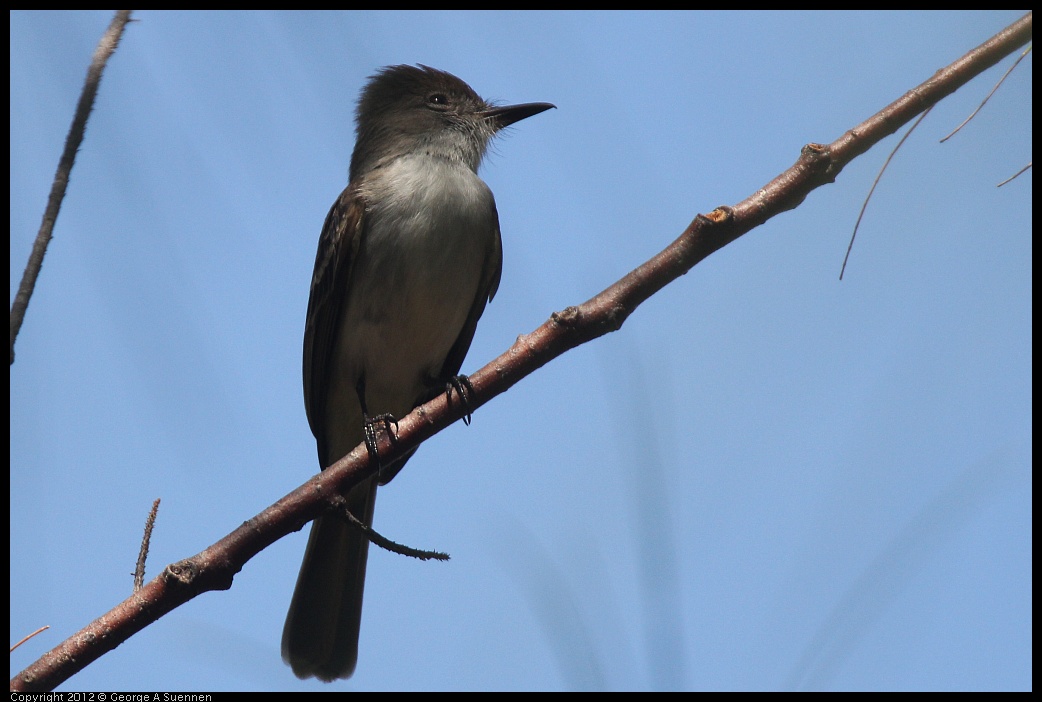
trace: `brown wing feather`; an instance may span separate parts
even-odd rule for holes
[[[326,395],[331,370],[330,365],[338,335],[342,309],[345,304],[353,266],[363,233],[365,203],[353,187],[347,187],[341,194],[328,213],[320,236],[306,318],[303,353],[303,382],[305,407],[310,427],[318,443],[319,458],[325,468],[327,461],[339,458],[326,456],[324,423]]]

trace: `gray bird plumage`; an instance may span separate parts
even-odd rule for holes
[[[553,106],[545,103],[498,107],[486,103],[466,83],[452,75],[429,67],[393,66],[378,71],[365,85],[357,109],[357,137],[350,170],[350,182],[328,213],[320,237],[305,325],[303,367],[305,407],[323,468],[334,463],[363,441],[368,418],[385,413],[400,417],[436,395],[458,373],[474,335],[478,319],[498,288],[502,267],[500,231],[494,196],[476,172],[490,140],[501,128]],[[282,656],[298,677],[328,680],[350,677],[356,666],[368,539],[338,514],[326,514],[314,522],[283,633]],[[368,526],[372,524],[377,478],[356,486],[346,497],[349,511]],[[401,468],[408,456],[381,470],[379,484],[386,484]]]

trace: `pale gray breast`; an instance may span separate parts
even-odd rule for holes
[[[422,389],[423,378],[439,374],[440,365],[454,343],[479,292],[490,250],[495,246],[497,225],[493,196],[486,184],[464,165],[444,159],[420,156],[401,158],[382,170],[366,190],[366,199],[372,204],[366,215],[366,233],[355,264],[347,307],[344,312],[339,359],[352,368],[350,374],[365,373],[369,392],[396,405],[409,404]],[[401,412],[410,407],[373,407],[369,410]]]

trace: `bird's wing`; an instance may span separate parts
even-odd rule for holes
[[[354,187],[349,186],[341,194],[328,213],[320,237],[311,286],[305,326],[303,353],[303,383],[305,407],[310,427],[318,443],[318,450],[322,467],[339,456],[326,456],[325,435],[325,407],[333,357],[343,307],[346,303],[349,283],[364,229],[365,202]]]

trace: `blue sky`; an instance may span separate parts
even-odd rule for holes
[[[938,106],[901,150],[873,197],[842,283],[837,275],[860,204],[896,136],[869,151],[801,205],[718,252],[644,304],[619,331],[567,354],[426,444],[377,501],[376,528],[397,542],[451,552],[449,563],[425,563],[371,549],[357,673],[334,686],[298,681],[280,661],[279,640],[307,533],[293,533],[250,561],[227,592],[206,594],[171,613],[61,686],[62,690],[520,690],[1031,689],[1032,173],[1000,189],[994,186],[1032,160],[1030,56],[967,129],[943,145],[937,142],[975,108],[1011,61],[1005,61]],[[325,213],[346,182],[356,97],[366,77],[383,64],[422,63],[453,72],[490,100],[555,102],[559,109],[525,120],[499,139],[481,171],[497,198],[506,254],[502,284],[479,327],[463,372],[477,370],[559,309],[584,301],[670,243],[697,213],[738,202],[793,163],[803,143],[831,141],[1023,14],[999,11],[955,13],[138,13],[108,67],[11,368],[11,641],[45,623],[53,628],[12,655],[11,675],[127,596],[143,522],[153,498],[163,498],[147,574],[204,548],[308,478],[318,467],[301,400],[301,337],[316,243]],[[112,12],[11,13],[11,289],[20,279],[91,54]]]

